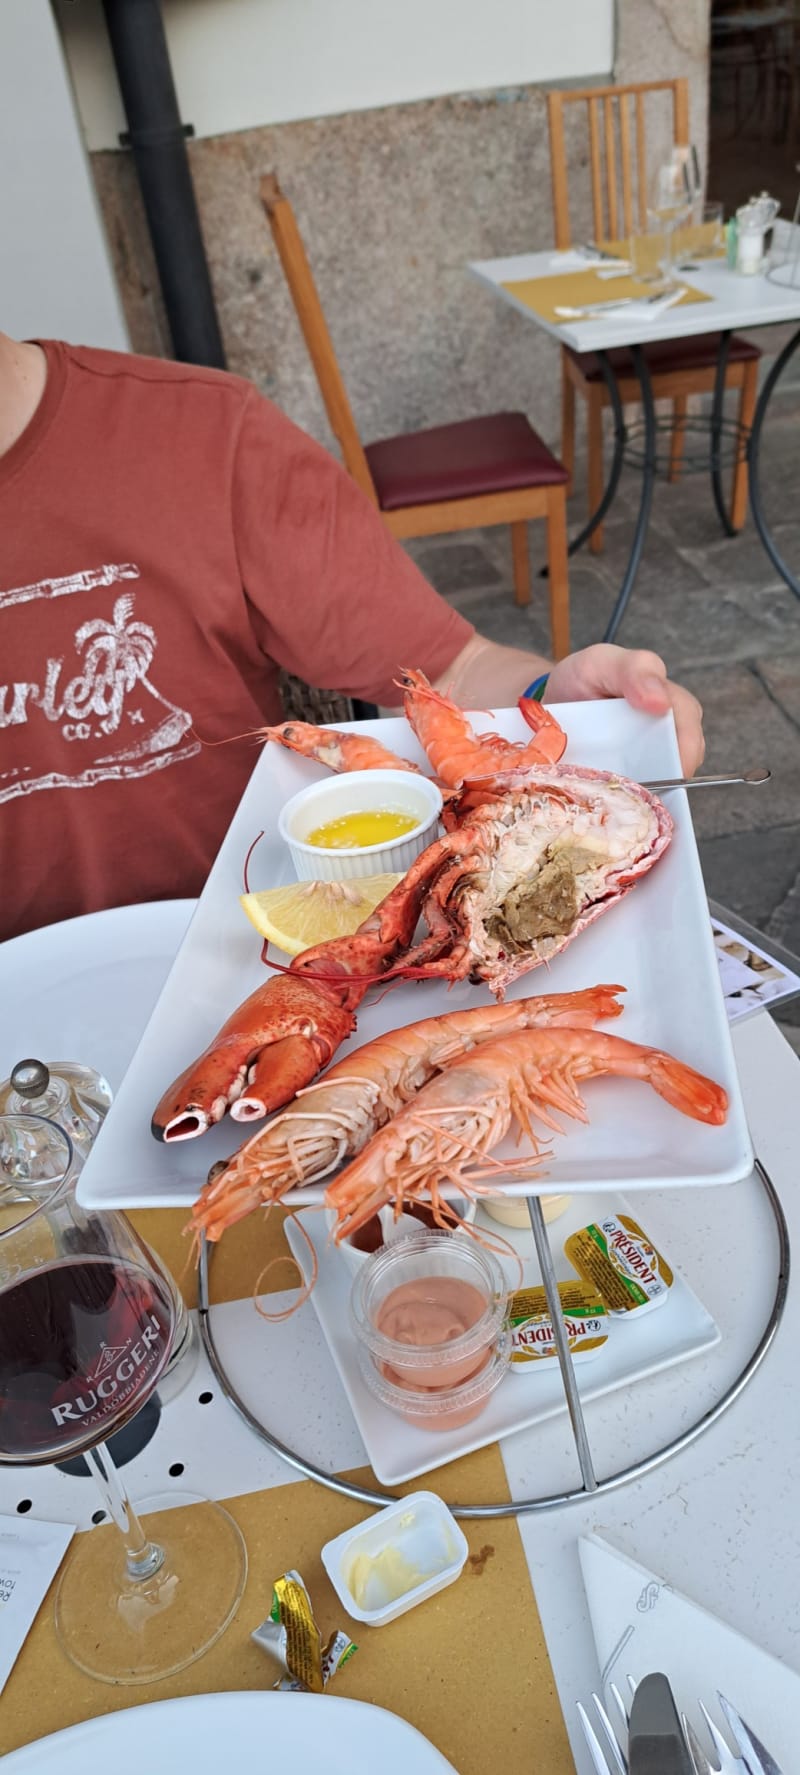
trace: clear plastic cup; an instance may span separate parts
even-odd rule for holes
[[[499,1335],[493,1348],[482,1356],[479,1370],[460,1384],[441,1388],[417,1388],[398,1380],[396,1369],[393,1377],[382,1367],[376,1367],[369,1352],[360,1346],[359,1357],[362,1374],[368,1388],[379,1401],[415,1427],[436,1432],[459,1429],[478,1416],[509,1369],[511,1349],[510,1335],[503,1330]]]
[[[373,1366],[401,1385],[426,1390],[458,1386],[480,1371],[497,1342],[505,1321],[507,1290],[503,1272],[493,1256],[473,1239],[441,1230],[415,1232],[372,1254],[360,1268],[351,1293],[351,1318],[361,1352],[366,1352]]]

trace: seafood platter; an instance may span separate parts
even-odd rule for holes
[[[437,1224],[451,1224],[448,1196],[515,1195],[736,1183],[751,1172],[752,1152],[737,1079],[687,796],[681,791],[662,802],[640,784],[681,774],[672,717],[653,719],[617,701],[563,705],[558,719],[538,704],[466,717],[412,671],[406,675],[406,717],[352,725],[340,733],[291,721],[270,731],[158,1003],[80,1179],[79,1196],[90,1207],[188,1206],[194,1228],[216,1241],[230,1223],[274,1202],[328,1204],[342,1238],[380,1208],[434,1195]],[[441,826],[359,930],[264,967],[258,939],[239,905],[245,860],[260,832],[249,884],[261,888],[294,878],[292,859],[279,828],[283,806],[308,783],[376,768],[436,778],[443,801]]]

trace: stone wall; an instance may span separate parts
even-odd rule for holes
[[[558,445],[558,352],[551,341],[501,304],[466,274],[467,260],[548,246],[552,238],[545,90],[530,85],[251,130],[190,143],[189,152],[229,367],[251,378],[303,427],[330,445],[325,415],[257,194],[262,173],[275,169],[298,217],[360,431],[365,439],[511,406],[523,408],[552,445]],[[693,136],[704,153],[707,115],[708,0],[619,0],[615,77],[619,81],[689,74]],[[97,153],[93,163],[135,351],[168,355],[168,335],[133,164],[127,153]],[[585,142],[575,137],[572,172],[586,194],[572,216],[578,239],[590,234]]]

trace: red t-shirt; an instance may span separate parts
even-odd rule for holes
[[[474,630],[433,591],[338,464],[243,380],[211,370],[46,342],[48,377],[42,401],[28,428],[0,461],[0,843],[2,847],[1,937],[96,908],[199,892],[254,764],[253,737],[217,747],[200,743],[246,735],[281,716],[277,687],[279,665],[312,683],[376,702],[395,702],[398,665],[420,665],[434,678],[445,671]]]

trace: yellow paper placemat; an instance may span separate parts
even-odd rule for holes
[[[292,1290],[300,1286],[300,1279],[283,1232],[286,1211],[276,1206],[268,1211],[257,1211],[228,1229],[213,1250],[211,1296],[214,1303],[221,1304],[249,1297],[257,1290],[264,1294]],[[191,1237],[186,1231],[191,1216],[188,1209],[151,1209],[132,1212],[129,1217],[142,1238],[159,1254],[182,1290],[188,1307],[195,1307],[197,1302],[196,1259]],[[278,1258],[284,1260],[279,1265],[273,1261]]]
[[[654,293],[651,286],[625,274],[611,280],[600,277],[596,269],[589,267],[585,270],[562,273],[545,277],[504,282],[501,286],[542,319],[552,324],[572,324],[556,313],[556,309],[563,306],[578,307],[625,298],[646,298]],[[680,300],[675,307],[710,301],[710,297],[687,285]]]
[[[554,1775],[575,1773],[516,1520],[463,1523],[470,1548],[469,1562],[457,1583],[383,1629],[350,1622],[324,1573],[320,1557],[322,1544],[370,1514],[365,1507],[305,1480],[227,1501],[245,1537],[249,1563],[247,1586],[235,1619],[217,1645],[194,1665],[166,1681],[129,1689],[109,1687],[86,1678],[65,1659],[55,1635],[51,1589],[7,1683],[0,1712],[0,1754],[85,1719],[168,1697],[224,1690],[269,1689],[279,1673],[271,1659],[251,1642],[250,1635],[270,1611],[273,1580],[291,1568],[299,1570],[309,1589],[323,1639],[338,1625],[348,1629],[360,1649],[339,1675],[331,1692],[384,1706],[414,1724],[463,1775],[485,1775],[490,1768],[528,1768]],[[500,1451],[496,1444],[405,1487],[440,1490],[449,1500],[496,1501],[509,1496]],[[351,1475],[363,1483],[375,1483],[368,1471]],[[111,1528],[90,1531],[108,1538],[111,1556]]]

